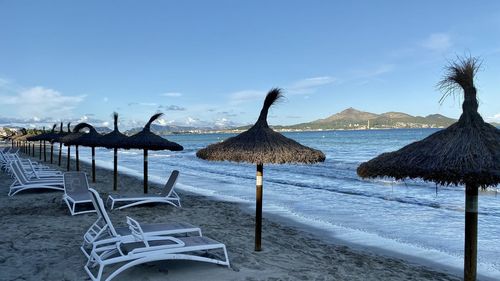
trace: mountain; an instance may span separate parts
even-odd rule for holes
[[[289,126],[279,126],[279,129],[288,130],[318,130],[341,129],[351,129],[396,128],[440,128],[448,126],[457,121],[455,119],[449,118],[439,114],[434,114],[423,117],[419,116],[414,116],[400,112],[389,112],[378,114],[362,111],[352,108],[347,109],[323,119],[319,119],[311,122],[298,124]]]
[[[165,125],[151,124],[151,131],[159,135],[166,135],[179,132],[187,132],[197,130],[199,130],[199,128],[191,126],[185,126],[169,125]],[[132,135],[142,130],[144,128],[142,127],[136,127],[123,132],[127,135]]]
[[[339,113],[332,115],[331,116],[324,119],[320,119],[312,122],[313,123],[321,123],[326,124],[334,122],[341,120],[351,120],[355,121],[364,120],[369,120],[378,117],[378,115],[372,113],[360,111],[351,107],[347,109],[346,109]]]

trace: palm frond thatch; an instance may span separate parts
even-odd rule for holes
[[[484,187],[497,185],[500,181],[500,130],[489,124],[485,123],[477,111],[478,107],[475,87],[473,81],[479,67],[478,60],[474,58],[466,58],[452,64],[439,86],[443,89],[445,96],[460,87],[464,92],[463,112],[458,121],[446,129],[435,133],[422,140],[408,145],[395,152],[385,153],[371,160],[360,165],[357,170],[358,174],[364,178],[369,178],[389,176],[396,179],[413,178],[418,178],[444,185],[450,185],[469,184]]]
[[[31,137],[27,138],[27,140],[32,141],[51,141],[54,137],[56,133],[55,134],[55,129],[57,126],[57,124],[54,124],[50,132],[44,132],[38,135]]]
[[[53,143],[63,143],[62,140],[62,138],[71,133],[71,125],[70,121],[67,125],[67,131],[66,133],[63,129],[63,124],[62,121],[60,125],[60,130],[59,131],[51,141]]]
[[[271,163],[281,164],[286,163],[311,163],[322,162],[325,160],[325,156],[321,151],[307,147],[272,130],[267,123],[267,117],[269,109],[274,103],[282,97],[281,89],[275,88],[269,91],[265,100],[257,122],[248,130],[236,136],[227,139],[220,143],[212,144],[196,153],[197,157],[207,160],[216,161],[225,161],[246,162],[258,164]]]
[[[169,141],[162,137],[151,132],[151,124],[163,115],[162,113],[157,113],[152,116],[144,127],[141,131],[129,137],[125,143],[125,148],[136,149],[159,150],[164,150],[179,151],[184,150],[182,146],[174,142]]]
[[[99,145],[100,138],[103,136],[97,132],[93,126],[87,123],[80,123],[74,127],[73,131],[75,132],[79,132],[82,134],[77,138],[72,141],[73,146],[74,145],[79,145],[91,147],[95,147]],[[84,129],[88,129],[88,133],[83,133],[82,130]]]
[[[118,113],[114,112],[113,114],[114,122],[114,130],[111,132],[106,134],[99,138],[97,146],[101,146],[107,148],[124,148],[124,143],[127,141],[128,137],[120,132],[118,128]]]

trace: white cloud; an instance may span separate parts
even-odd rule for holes
[[[127,104],[129,105],[127,106],[145,106],[149,107],[158,106],[158,104],[157,103],[145,102],[131,102]]]
[[[452,46],[451,38],[449,34],[443,33],[433,33],[428,37],[421,42],[421,46],[432,51],[440,52],[444,51],[448,49]]]
[[[66,96],[55,90],[39,86],[23,90],[14,95],[6,96],[0,96],[0,104],[8,105],[12,105],[12,109],[20,116],[29,118],[35,116],[38,118],[49,117],[63,118],[71,115],[72,111],[78,104],[84,100],[85,96]]]
[[[180,106],[174,105],[168,105],[163,106],[159,106],[159,109],[163,109],[167,111],[184,111],[187,109],[185,108]]]
[[[319,87],[331,84],[337,81],[337,79],[333,77],[327,76],[322,76],[320,77],[316,77],[303,79],[295,82],[293,83],[288,87],[287,86],[287,91],[292,94],[308,94],[312,93]]]
[[[182,93],[176,92],[166,92],[168,93],[164,93],[160,94],[161,96],[172,97],[179,97],[183,95]]]
[[[230,94],[230,100],[232,104],[240,104],[244,102],[259,100],[262,100],[264,96],[265,97],[266,93],[265,91],[251,90],[245,90],[236,92]]]
[[[104,101],[105,103],[109,101],[109,98],[108,97],[104,97],[103,99],[103,103]]]
[[[495,122],[500,123],[500,113],[498,113],[490,117],[488,117],[485,119],[489,122]]]
[[[391,72],[396,68],[393,64],[383,64],[371,69],[365,69],[360,71],[356,71],[355,74],[355,79],[363,79],[362,84],[366,84],[370,82],[365,80],[371,78],[373,78]]]

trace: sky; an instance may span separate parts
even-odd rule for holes
[[[457,119],[461,114],[460,95],[438,103],[442,93],[435,87],[444,74],[444,67],[458,56],[476,56],[483,61],[476,80],[480,104],[479,111],[486,120],[500,122],[500,1],[330,1],[296,1],[292,0],[248,1],[215,0],[207,1],[86,1],[0,0],[0,123],[15,120],[27,120],[32,126],[49,121],[86,121],[99,126],[112,124],[112,112],[120,113],[120,123],[130,127],[142,125],[157,111],[165,114],[158,123],[195,126],[252,124],[257,118],[266,92],[275,86],[283,89],[285,98],[270,110],[269,123],[286,125],[307,122],[326,117],[350,107],[375,113],[398,111],[421,116],[438,113]]]

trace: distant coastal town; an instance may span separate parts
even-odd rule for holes
[[[414,129],[437,128],[446,128],[458,120],[438,114],[434,114],[423,117],[421,116],[414,116],[400,112],[390,112],[378,114],[362,111],[353,108],[349,108],[323,119],[316,120],[311,122],[285,126],[281,125],[270,125],[275,130],[281,132],[329,131],[332,130],[366,130],[389,129]],[[151,130],[160,135],[185,134],[237,133],[240,133],[248,129],[251,125],[235,127],[196,127],[169,125],[152,124]],[[23,126],[6,124],[0,127],[0,136],[8,136],[22,128]],[[137,127],[125,131],[124,134],[131,135],[138,132],[142,128]],[[95,127],[98,132],[103,133],[107,133],[112,130],[107,127]],[[493,123],[494,126],[500,126],[500,124]]]

